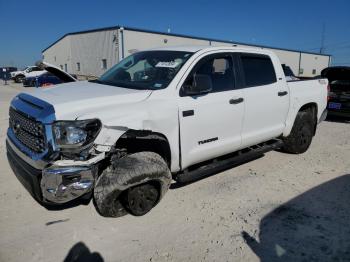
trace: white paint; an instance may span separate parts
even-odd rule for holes
[[[318,105],[318,119],[326,107],[327,88],[327,80],[323,84],[316,80],[293,82],[287,84],[279,61],[276,55],[271,51],[260,49],[233,47],[202,47],[185,46],[173,48],[167,47],[161,50],[168,50],[197,51],[183,66],[167,88],[153,91],[128,89],[88,82],[77,82],[64,84],[42,90],[37,90],[33,95],[54,105],[57,119],[62,120],[87,119],[98,118],[103,123],[103,127],[95,142],[97,146],[107,151],[128,129],[147,130],[163,134],[169,142],[171,151],[171,172],[180,171],[180,145],[182,150],[181,155],[182,168],[218,156],[261,142],[274,138],[282,134],[287,136],[290,132],[298,110],[307,103],[313,102]],[[222,52],[240,52],[264,54],[271,57],[276,71],[278,81],[272,85],[217,93],[211,93],[197,98],[187,97],[180,97],[179,90],[191,70],[200,59],[208,55]],[[235,105],[229,105],[229,99],[243,97],[245,102]],[[181,113],[185,110],[194,110],[194,116],[184,118]],[[214,138],[219,137],[215,141],[199,145],[198,141]],[[287,91],[289,95],[281,97],[277,95],[279,91]]]
[[[173,61],[167,62],[163,62],[162,61],[158,62],[155,66],[156,67],[171,68],[176,68],[179,64],[179,62]]]

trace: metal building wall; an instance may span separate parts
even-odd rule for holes
[[[209,42],[205,40],[201,40],[190,38],[181,37],[158,34],[145,32],[135,31],[125,29],[123,30],[124,46],[124,57],[126,57],[134,52],[148,49],[158,47],[166,46],[189,45],[209,45]]]
[[[165,46],[187,45],[220,46],[231,46],[235,45],[239,47],[258,47],[245,44],[239,44],[228,42],[178,35],[168,35],[170,34],[127,28],[123,29],[116,27],[99,30],[95,30],[69,34],[54,44],[43,52],[45,61],[60,66],[64,69],[67,63],[67,71],[79,75],[90,76],[94,76],[98,77],[121,59],[135,52],[147,49]],[[330,61],[330,57],[326,55],[311,54],[297,51],[274,48],[262,47],[275,52],[283,64],[290,66],[295,75],[311,77],[320,74],[322,69],[329,66]],[[107,69],[102,69],[102,59],[107,59]],[[77,63],[80,63],[80,71],[77,70]]]
[[[305,53],[301,53],[300,68],[302,73],[300,74],[301,76],[312,77],[319,75],[320,75],[321,71],[326,67],[328,67],[330,57],[325,56],[321,55],[309,54]]]
[[[70,62],[71,52],[71,46],[70,35],[68,35],[43,52],[43,56],[44,61],[62,68],[64,71],[65,67],[65,63],[67,66],[67,71],[71,73],[71,66]]]
[[[71,73],[77,74],[78,75],[93,76],[97,77],[101,75],[118,61],[118,34],[117,30],[108,30],[104,31],[100,31],[81,34],[71,35],[71,54],[72,52],[71,61],[72,69]],[[102,59],[106,59],[107,63],[107,67],[105,70],[102,66]],[[80,71],[78,71],[78,67],[77,63],[80,63]]]
[[[281,64],[285,64],[289,66],[292,70],[293,72],[297,77],[299,74],[299,65],[300,53],[298,52],[294,52],[285,50],[271,49],[267,49],[273,51],[279,58],[281,62]]]

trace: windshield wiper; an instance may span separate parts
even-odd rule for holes
[[[130,89],[139,90],[158,90],[155,88],[150,87],[146,87],[131,85],[127,85],[120,83],[115,83],[107,82],[96,79],[97,80],[89,80],[89,82],[96,83],[104,85],[114,86],[117,87]]]
[[[100,80],[96,79],[94,80],[89,80],[88,82],[96,83],[103,84],[104,84],[104,82]]]

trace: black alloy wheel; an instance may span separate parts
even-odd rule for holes
[[[151,183],[147,183],[142,185],[136,186],[127,190],[125,193],[125,204],[127,210],[132,214],[136,216],[141,216],[149,212],[157,203],[160,195],[158,189],[155,185]]]

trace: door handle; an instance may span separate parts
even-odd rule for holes
[[[230,99],[229,102],[231,104],[238,104],[243,102],[245,100],[242,98],[239,98],[235,99]]]
[[[278,91],[278,96],[284,96],[288,94],[288,92],[286,91],[280,91],[279,93]]]
[[[184,111],[182,112],[183,116],[184,117],[193,116],[194,114],[194,110],[186,110],[188,111]]]

